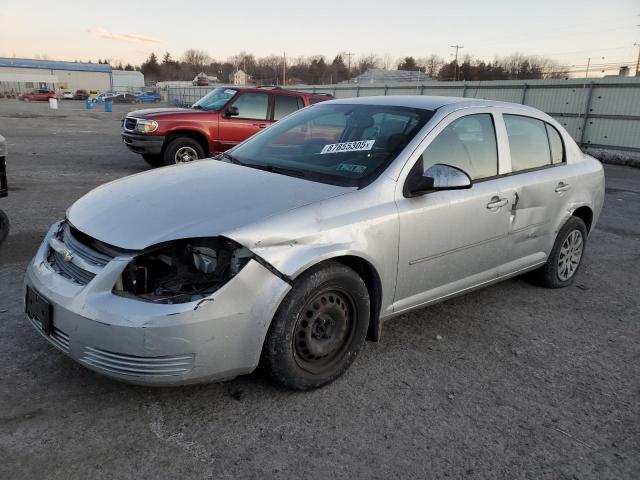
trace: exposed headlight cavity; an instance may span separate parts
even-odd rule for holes
[[[200,300],[210,295],[226,283],[242,269],[254,255],[247,249],[225,238],[216,237],[179,240],[153,249],[134,258],[128,265],[114,288],[114,293],[156,303],[183,303]]]

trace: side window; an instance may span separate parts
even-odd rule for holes
[[[557,129],[549,124],[546,124],[546,128],[549,140],[549,146],[550,144],[552,163],[557,164],[562,163],[565,159],[565,155],[563,142],[561,137]]]
[[[515,172],[550,165],[551,161],[549,142],[544,121],[528,117],[515,115],[503,115],[507,131],[511,155],[512,171]]]
[[[237,107],[239,113],[236,118],[246,119],[265,120],[267,119],[268,104],[268,94],[264,93],[259,93],[243,93],[233,104],[233,106]]]
[[[421,157],[425,171],[431,166],[437,163],[452,165],[464,171],[474,180],[498,175],[498,157],[495,130],[493,122],[490,114],[475,114],[456,119],[443,130],[429,145]]]
[[[285,116],[299,109],[298,102],[298,97],[289,95],[275,95],[274,112],[274,121],[279,120]]]

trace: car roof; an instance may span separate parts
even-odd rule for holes
[[[357,104],[387,106],[396,106],[423,109],[433,111],[445,106],[450,106],[456,108],[501,106],[504,107],[518,107],[533,112],[540,113],[537,109],[530,107],[524,105],[500,101],[461,97],[409,95],[392,95],[390,96],[379,96],[359,97],[331,100],[325,103],[344,104]]]
[[[290,95],[301,95],[313,97],[332,98],[331,94],[324,93],[320,93],[306,92],[288,89],[283,88],[279,86],[275,86],[267,85],[254,87],[229,85],[220,84],[215,87],[218,88],[228,88],[236,90],[242,92],[263,92],[268,91],[275,92],[279,94]]]

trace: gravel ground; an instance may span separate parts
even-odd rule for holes
[[[148,169],[142,159],[126,150],[119,137],[119,118],[130,106],[117,105],[114,113],[84,111],[80,102],[63,102],[59,111],[50,111],[45,104],[0,100],[0,132],[8,139],[10,196],[0,202],[12,220],[12,231],[0,254],[0,478],[58,479],[183,478],[309,478],[640,479],[640,274],[640,170],[607,165],[607,192],[604,213],[591,237],[583,267],[573,287],[559,290],[540,289],[519,278],[391,320],[385,325],[381,343],[367,343],[356,363],[339,381],[317,391],[298,393],[281,390],[254,374],[224,383],[175,388],[153,389],[124,385],[88,371],[46,343],[26,322],[22,310],[22,279],[26,265],[47,229],[76,198],[103,182]]]

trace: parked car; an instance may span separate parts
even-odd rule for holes
[[[103,102],[114,98],[115,97],[120,95],[120,93],[115,91],[109,91],[101,93],[95,97],[92,98],[93,103]]]
[[[74,93],[73,98],[75,100],[85,100],[89,98],[89,94],[88,94],[87,90],[79,89]]]
[[[273,88],[220,87],[213,90],[189,108],[164,108],[133,111],[123,119],[122,138],[129,149],[142,155],[145,161],[155,167],[190,161],[206,157],[229,149],[283,117],[308,105],[333,98],[328,95],[305,93]]]
[[[115,103],[128,103],[130,104],[135,103],[139,103],[139,99],[138,98],[135,94],[131,93],[120,93],[120,94],[110,97],[109,97],[108,101],[111,101]]]
[[[335,100],[298,111],[213,160],[193,162],[131,176],[99,187],[70,206],[65,219],[52,226],[26,272],[26,311],[30,321],[51,343],[88,368],[123,381],[151,385],[170,385],[223,379],[251,372],[260,363],[275,382],[300,390],[321,386],[339,377],[355,359],[365,339],[379,340],[384,320],[526,272],[546,287],[570,286],[583,262],[588,233],[594,229],[604,202],[604,177],[601,163],[584,153],[555,119],[531,107],[495,101],[445,97],[381,96]],[[545,302],[544,294],[533,289],[525,294]]]
[[[139,101],[142,102],[152,102],[157,103],[161,101],[161,96],[159,92],[155,91],[147,91],[141,93],[137,95]]]
[[[96,90],[89,90],[88,93],[88,98],[89,98],[93,101],[95,101],[100,94],[100,92]]]
[[[6,170],[6,142],[4,137],[0,134],[0,198],[8,196],[8,188]],[[0,208],[0,245],[7,237],[9,232],[10,224],[7,214]]]
[[[58,96],[54,91],[47,89],[37,89],[21,94],[18,98],[26,102],[33,101],[47,101],[52,98],[57,100]]]
[[[73,99],[74,97],[74,96],[73,92],[69,91],[63,91],[62,94],[62,99]]]

